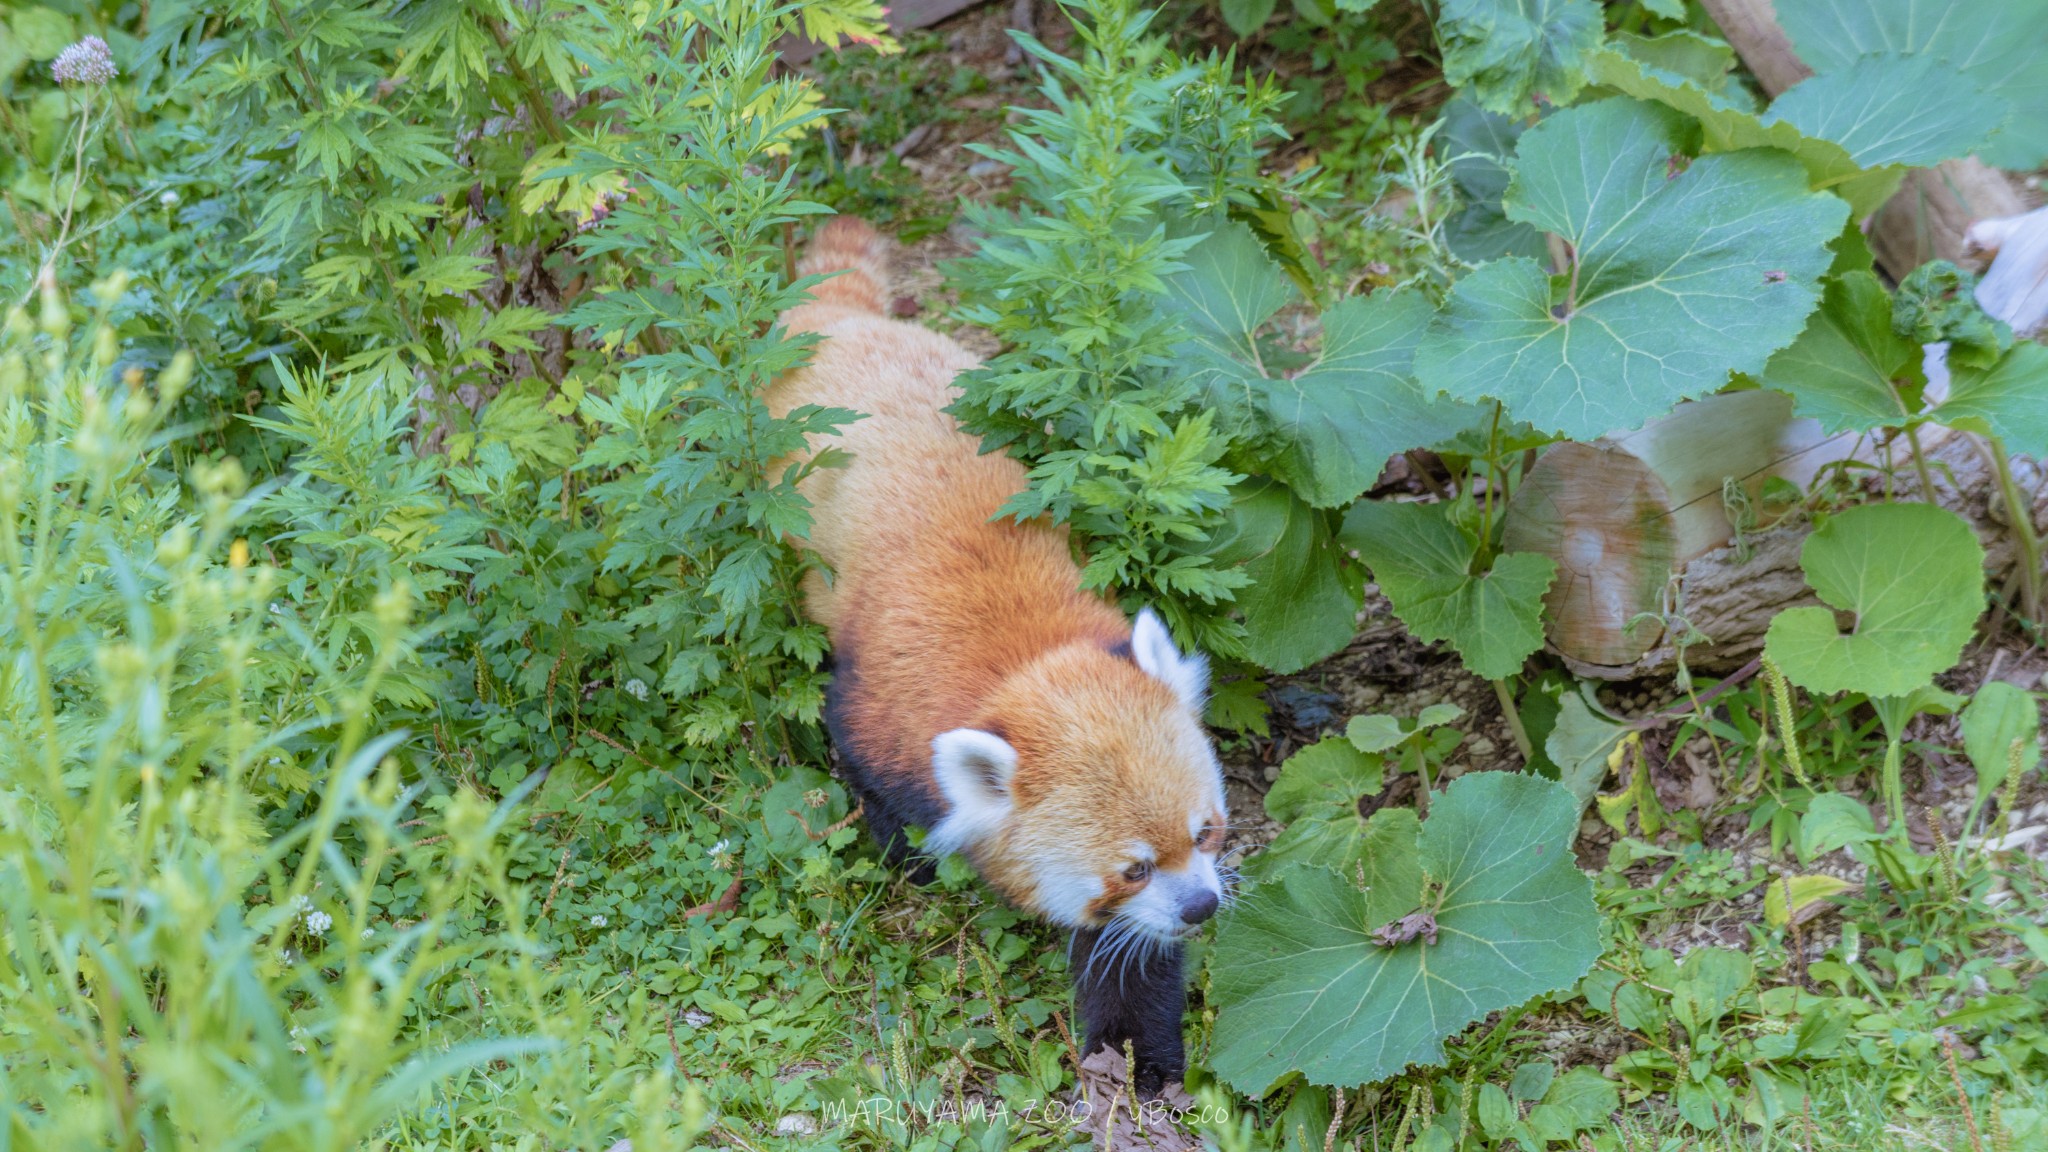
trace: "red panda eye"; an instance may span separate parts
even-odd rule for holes
[[[1128,881],[1134,883],[1141,883],[1149,879],[1152,871],[1152,865],[1148,862],[1141,861],[1131,865],[1123,871],[1123,877]]]

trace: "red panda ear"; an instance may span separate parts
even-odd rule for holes
[[[1000,736],[979,729],[963,728],[940,733],[932,742],[934,776],[952,810],[929,833],[924,847],[939,856],[965,848],[994,830],[1009,815],[1012,805],[1010,786],[1018,761],[1016,750]]]
[[[1201,711],[1208,680],[1206,660],[1198,654],[1183,656],[1176,647],[1167,628],[1155,612],[1148,607],[1140,611],[1133,625],[1132,644],[1133,657],[1141,669],[1171,687],[1187,706],[1197,713]]]

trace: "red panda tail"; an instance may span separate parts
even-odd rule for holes
[[[888,241],[861,218],[837,215],[820,228],[796,268],[800,276],[842,273],[811,287],[810,294],[819,301],[883,314],[888,283]]]

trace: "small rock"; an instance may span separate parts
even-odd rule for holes
[[[1469,752],[1474,758],[1482,758],[1492,756],[1497,750],[1497,746],[1494,741],[1485,737],[1476,737],[1470,741]]]
[[[1280,773],[1280,764],[1271,764],[1263,767],[1262,772],[1263,779],[1270,784],[1276,781]]]
[[[998,161],[990,159],[983,159],[972,164],[967,168],[966,173],[970,178],[979,179],[986,179],[1008,171],[1008,166]]]
[[[921,306],[914,296],[897,296],[891,303],[890,312],[895,318],[906,319],[917,316],[921,310]]]
[[[805,1113],[791,1113],[778,1118],[774,1128],[774,1135],[780,1138],[815,1135],[819,1132],[819,1125],[815,1118]]]

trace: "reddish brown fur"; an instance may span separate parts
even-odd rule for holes
[[[862,222],[842,217],[825,226],[803,270],[854,269],[813,289],[815,300],[784,315],[786,329],[825,336],[810,366],[777,383],[768,396],[776,415],[808,402],[867,413],[836,438],[854,457],[845,468],[819,470],[802,484],[816,516],[810,541],[832,568],[832,580],[814,576],[806,585],[808,612],[828,628],[841,668],[857,668],[844,704],[855,756],[880,777],[940,800],[932,774],[932,740],[941,732],[971,726],[1000,734],[1018,750],[1013,790],[1018,814],[993,842],[970,854],[991,883],[1021,905],[1045,911],[1039,885],[1047,874],[1085,860],[1108,886],[1134,838],[1154,846],[1161,867],[1179,867],[1192,847],[1186,815],[1211,786],[1188,773],[1196,765],[1213,774],[1213,753],[1185,701],[1114,648],[1132,636],[1122,612],[1080,588],[1065,529],[990,519],[1027,480],[1022,466],[1002,453],[987,454],[941,410],[958,395],[952,379],[977,361],[953,341],[920,327],[882,317],[885,243]]]

